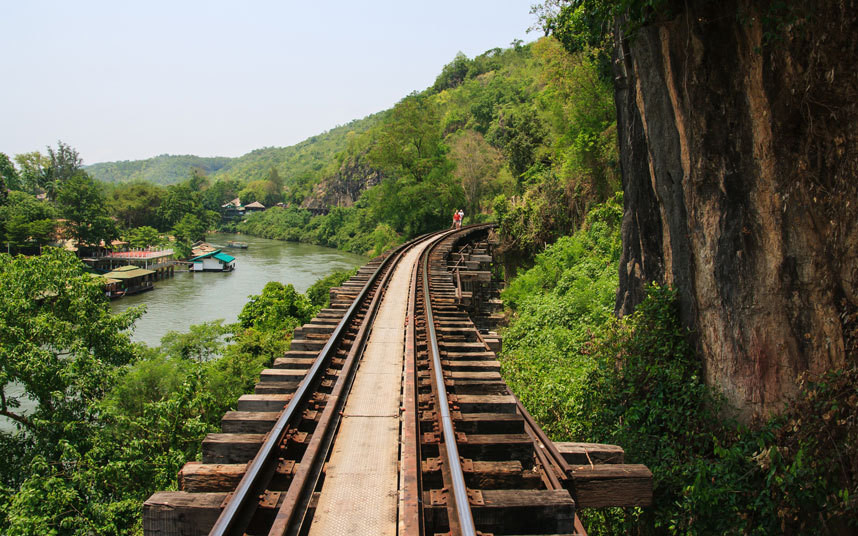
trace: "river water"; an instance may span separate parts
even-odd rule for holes
[[[350,269],[369,260],[364,257],[318,246],[231,234],[208,234],[206,241],[215,246],[225,245],[228,241],[240,241],[249,244],[247,249],[224,248],[224,252],[237,258],[234,272],[176,272],[174,276],[155,283],[155,290],[111,301],[111,309],[116,313],[137,305],[144,305],[147,311],[135,324],[133,339],[151,346],[159,346],[161,337],[169,331],[187,331],[191,325],[221,319],[228,323],[234,322],[251,294],[260,294],[266,283],[273,281],[291,284],[301,293],[319,279],[336,270]]]
[[[286,242],[235,234],[218,233],[207,235],[206,241],[214,245],[225,245],[230,241],[240,241],[249,244],[247,249],[224,248],[224,252],[237,258],[234,272],[208,272],[198,273],[176,271],[174,277],[155,282],[155,290],[111,301],[112,312],[120,312],[136,305],[144,305],[147,311],[135,324],[132,339],[153,346],[159,346],[161,337],[169,331],[187,331],[191,325],[221,319],[228,323],[233,323],[251,294],[260,294],[266,283],[276,281],[286,284],[290,283],[300,292],[305,292],[314,282],[336,270],[350,269],[369,261],[364,257],[314,245]],[[14,428],[6,418],[0,416],[0,431]],[[22,401],[22,409],[27,410],[27,401]],[[21,392],[13,387],[11,395]]]

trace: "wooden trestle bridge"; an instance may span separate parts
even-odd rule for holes
[[[645,466],[624,464],[620,446],[574,443],[554,444],[546,437],[501,378],[495,351],[500,341],[490,330],[491,307],[498,304],[492,293],[490,226],[484,225],[422,236],[368,263],[346,284],[331,290],[332,305],[294,333],[290,351],[262,373],[254,394],[244,395],[222,419],[222,433],[210,434],[202,444],[202,462],[189,462],[179,473],[180,491],[157,492],[144,503],[145,536],[274,534],[281,535],[586,534],[575,512],[586,507],[647,505],[651,499],[651,474]]]

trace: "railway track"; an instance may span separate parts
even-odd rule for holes
[[[473,237],[486,234],[488,226],[476,226],[457,231],[444,231],[416,239],[363,267],[354,278],[332,291],[332,305],[294,333],[291,350],[262,373],[254,394],[242,396],[236,409],[222,419],[222,433],[209,435],[203,443],[203,461],[188,463],[179,474],[181,492],[157,492],[143,505],[145,535],[232,534],[312,535],[317,534],[584,534],[572,496],[605,497],[605,485],[581,476],[594,468],[589,451],[597,458],[598,446],[582,448],[591,467],[573,468],[565,454],[547,439],[501,378],[492,340],[483,336],[461,305],[470,294],[460,272],[465,256],[485,260],[485,252],[473,246]],[[646,504],[646,475],[632,466],[614,465],[605,481],[626,482],[620,499],[607,501],[608,505]]]

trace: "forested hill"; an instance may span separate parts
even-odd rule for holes
[[[119,183],[133,181],[143,181],[164,185],[177,183],[187,179],[192,169],[199,169],[210,175],[230,164],[233,159],[226,157],[201,157],[190,155],[171,155],[165,154],[143,160],[106,162],[89,165],[84,168],[97,180],[110,183]]]
[[[467,223],[494,219],[501,223],[503,258],[515,263],[528,262],[528,258],[581,223],[589,205],[610,198],[619,187],[616,162],[616,130],[609,78],[603,75],[603,56],[590,52],[568,53],[555,39],[545,38],[529,44],[515,43],[509,49],[492,49],[471,59],[460,53],[442,69],[431,87],[404,97],[370,129],[349,139],[345,150],[335,156],[321,172],[305,181],[285,181],[284,200],[292,206],[286,210],[272,210],[251,216],[238,227],[240,231],[270,238],[305,241],[361,253],[378,252],[406,238],[448,225],[453,209],[464,208]],[[313,216],[294,207],[330,208],[328,216]]]
[[[191,155],[162,155],[142,160],[104,162],[85,166],[86,171],[99,181],[110,183],[121,183],[135,181],[143,181],[163,185],[175,184],[187,180],[194,168],[214,178],[229,177],[249,181],[266,179],[272,168],[276,169],[287,181],[318,172],[337,153],[346,148],[349,132],[362,133],[378,122],[384,112],[352,121],[288,147],[267,147],[258,149],[239,157],[202,157]]]
[[[512,271],[551,242],[579,227],[590,205],[609,199],[620,187],[617,169],[615,113],[604,54],[594,51],[568,52],[552,37],[527,44],[516,42],[508,49],[492,49],[471,59],[459,52],[426,90],[407,95],[390,110],[382,111],[285,148],[263,148],[234,159],[197,159],[193,157],[165,156],[146,161],[97,164],[87,170],[100,181],[114,184],[113,197],[125,200],[123,184],[138,179],[174,188],[200,170],[205,177],[199,189],[211,211],[237,196],[245,203],[258,201],[268,207],[284,202],[289,208],[255,215],[237,227],[240,231],[264,237],[309,242],[366,254],[380,251],[410,237],[447,225],[453,209],[464,208],[467,223],[495,218],[501,225],[502,252]],[[149,211],[165,213],[161,200],[167,192],[156,189]],[[171,230],[174,217],[155,224],[161,232]],[[307,209],[327,209],[331,214],[314,217]]]

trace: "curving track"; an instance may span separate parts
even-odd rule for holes
[[[203,445],[203,462],[188,463],[180,473],[181,492],[156,492],[144,506],[145,535],[338,534],[583,534],[575,513],[575,470],[546,438],[501,379],[495,353],[460,305],[467,294],[462,285],[462,244],[471,253],[484,253],[472,246],[473,237],[485,235],[489,226],[474,226],[457,231],[445,231],[421,237],[368,264],[351,280],[332,292],[332,306],[294,333],[291,351],[262,374],[255,394],[240,398],[237,410],[224,416],[221,434],[210,434]],[[645,493],[629,504],[645,504]]]

